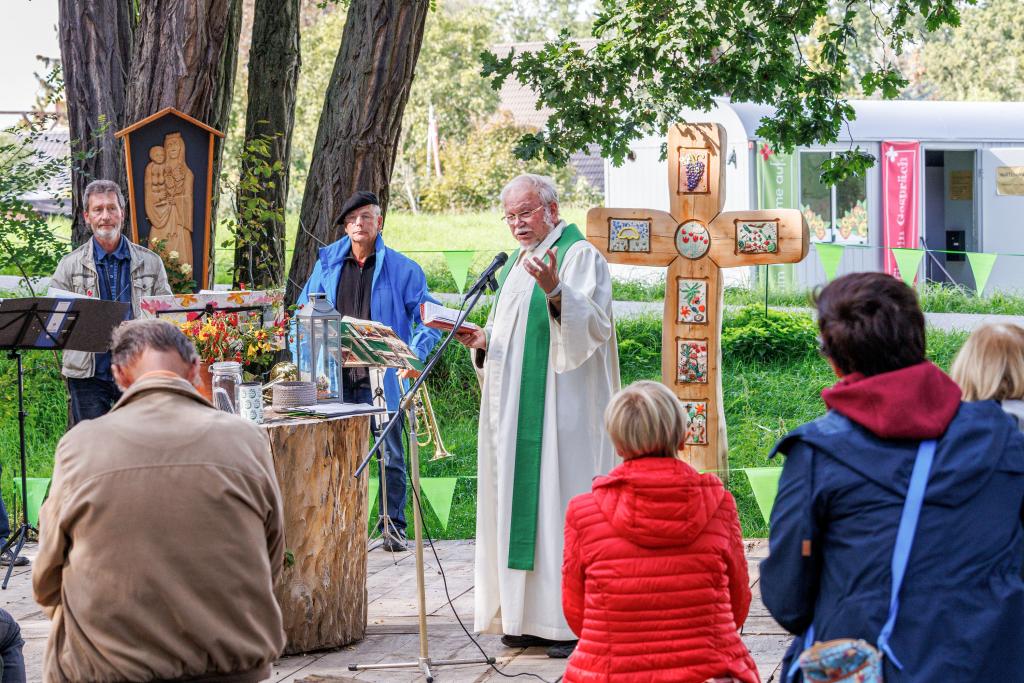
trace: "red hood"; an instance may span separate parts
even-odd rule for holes
[[[690,543],[701,533],[717,510],[726,494],[721,482],[712,474],[699,474],[687,464],[673,458],[659,457],[629,459],[606,476],[596,478],[593,485],[593,495],[604,517],[620,536],[644,547],[669,547]]]
[[[960,406],[961,392],[957,385],[941,370],[930,361],[897,370],[868,377],[858,373],[845,376],[834,386],[822,391],[822,398],[827,406],[867,429],[878,437],[886,439],[911,439],[916,440],[938,438],[944,433]]]

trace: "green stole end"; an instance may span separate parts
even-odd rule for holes
[[[538,283],[534,285],[528,310],[521,374],[509,545],[508,568],[531,571],[534,567],[538,512],[539,486],[550,340],[549,316],[547,298]],[[585,239],[575,224],[569,224],[551,247],[556,248],[560,273],[564,265],[564,255],[570,246]],[[501,287],[518,258],[509,261],[499,276],[500,285],[495,304],[501,293]]]

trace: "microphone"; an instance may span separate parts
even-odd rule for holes
[[[508,256],[505,252],[499,252],[466,293],[463,300],[463,306],[474,295],[480,290],[490,286],[492,291],[498,289],[494,277],[495,273],[506,263]]]

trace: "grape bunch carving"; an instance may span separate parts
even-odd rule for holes
[[[695,154],[688,154],[685,159],[685,163],[687,191],[692,192],[699,186],[705,170],[706,165],[699,155]]]

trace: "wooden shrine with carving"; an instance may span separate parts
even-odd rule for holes
[[[223,133],[169,106],[117,132],[114,136],[124,140],[132,241],[150,247],[154,241],[162,242],[166,252],[177,256],[179,262],[192,276],[198,290],[210,287],[212,199],[214,184],[213,165],[216,139],[225,137]]]
[[[662,380],[682,401],[690,422],[683,457],[698,470],[728,471],[727,440],[720,370],[723,293],[721,268],[799,262],[806,256],[809,245],[808,226],[798,209],[781,209],[724,212],[726,165],[726,132],[717,124],[679,124],[670,126],[668,152],[670,212],[636,208],[594,208],[587,213],[587,239],[602,251],[610,263],[668,267],[662,339]]]

